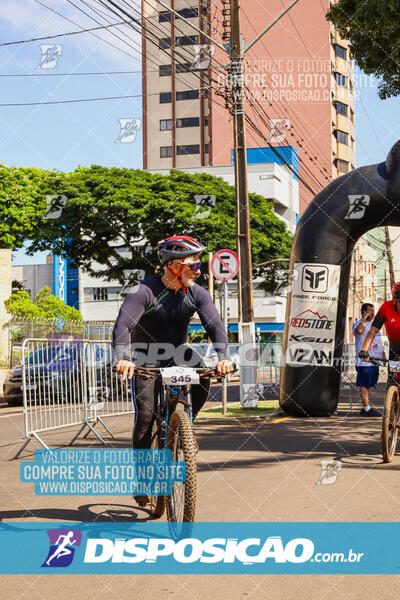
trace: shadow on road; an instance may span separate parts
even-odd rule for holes
[[[45,519],[51,521],[96,522],[126,522],[126,521],[139,523],[153,520],[148,510],[126,505],[111,503],[109,504],[88,504],[77,507],[77,509],[57,508],[49,508],[0,511],[0,521],[7,520],[21,519],[25,518],[29,520],[33,518],[40,519]]]

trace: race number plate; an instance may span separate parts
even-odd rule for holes
[[[162,376],[162,380],[165,384],[170,385],[178,385],[178,386],[199,384],[200,380],[199,375],[193,368],[174,366],[174,367],[162,368],[160,371]]]

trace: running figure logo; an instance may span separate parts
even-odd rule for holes
[[[58,529],[48,530],[47,533],[49,537],[50,547],[47,557],[41,567],[54,567],[56,568],[69,566],[72,562],[75,552],[75,548],[80,546],[82,538],[82,532],[78,530]]]
[[[51,69],[56,68],[59,56],[61,56],[63,48],[62,45],[52,44],[54,45],[40,45],[41,53],[41,58],[39,63],[36,68],[41,69]]]
[[[118,137],[115,141],[115,143],[132,143],[135,141],[138,131],[141,127],[141,119],[135,118],[119,118],[120,132]]]
[[[369,205],[370,201],[370,197],[367,195],[349,195],[348,197],[349,201],[349,205],[347,215],[343,218],[348,219],[360,219],[364,217],[366,209]]]
[[[337,460],[320,460],[321,468],[321,472],[320,479],[316,483],[319,485],[330,485],[335,483],[339,472],[341,469],[342,465],[341,461]]]

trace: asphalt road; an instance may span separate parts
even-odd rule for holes
[[[273,418],[269,421],[221,423],[202,421],[196,424],[196,432],[200,447],[198,458],[198,498],[197,521],[377,521],[398,521],[400,510],[400,454],[388,466],[382,463],[380,452],[380,419],[358,416],[359,405],[350,416],[347,396],[342,396],[338,415],[328,419]],[[0,589],[6,590],[8,600],[27,598],[31,600],[109,600],[110,596],[121,599],[131,596],[142,600],[165,597],[183,600],[202,600],[212,598],[280,600],[394,599],[398,597],[399,576],[240,575],[236,576],[209,575],[119,576],[73,576],[0,576]],[[130,499],[83,497],[43,497],[34,495],[33,485],[20,482],[19,473],[20,460],[10,460],[20,445],[23,434],[23,421],[20,409],[0,408],[0,457],[1,463],[0,520],[5,521],[82,521],[145,520],[149,517],[146,511],[135,506]],[[129,447],[131,416],[109,418],[108,423],[117,438],[116,447]],[[321,475],[321,459],[340,459],[342,466],[334,485],[316,485]],[[45,435],[45,439],[52,448],[62,446],[72,437],[73,429]],[[37,444],[32,441],[21,458],[30,461]],[[375,394],[375,406],[382,404],[383,389],[381,385]],[[96,444],[93,437],[77,442],[77,448]]]

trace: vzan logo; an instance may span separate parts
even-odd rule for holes
[[[331,366],[333,356],[332,351],[326,351],[318,349],[314,349],[312,345],[302,342],[300,343],[294,343],[289,345],[286,352],[286,364],[293,366],[317,365],[324,366]]]
[[[324,267],[309,265],[304,265],[302,273],[302,290],[307,292],[311,291],[326,292],[328,285],[328,268]]]

